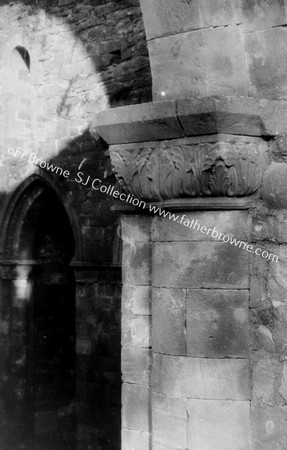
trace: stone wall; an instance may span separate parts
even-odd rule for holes
[[[248,96],[273,99],[286,99],[287,94],[285,49],[286,45],[286,2],[282,0],[269,1],[263,0],[190,0],[192,1],[180,0],[176,2],[172,0],[141,0],[152,70],[154,101],[162,98],[201,97],[208,95],[225,95]]]
[[[40,434],[54,427],[61,428],[63,437],[70,426],[69,420],[77,420],[72,425],[81,449],[119,448],[120,442],[120,286],[118,216],[110,210],[111,202],[110,197],[91,188],[92,181],[98,177],[104,184],[114,184],[106,151],[108,146],[100,139],[93,139],[87,130],[93,113],[109,107],[147,101],[151,99],[151,77],[144,30],[139,3],[135,0],[85,2],[60,0],[51,2],[17,1],[0,3],[0,137],[1,161],[0,165],[1,275],[1,343],[2,353],[1,376],[2,446],[23,446],[28,433],[25,422],[17,420],[25,414],[25,357],[31,363],[26,353],[25,302],[21,302],[20,314],[22,335],[15,358],[22,359],[15,379],[10,377],[11,363],[11,302],[18,302],[12,284],[29,286],[29,279],[14,269],[26,258],[14,251],[18,244],[16,230],[27,228],[27,215],[33,208],[38,188],[55,193],[67,212],[75,242],[72,265],[76,287],[76,394],[73,403],[58,411],[58,423],[48,414],[43,422],[38,422]],[[44,162],[69,171],[68,178],[27,162],[31,153]],[[38,225],[36,218],[29,228],[30,246]],[[9,410],[19,411],[20,416],[9,416]],[[29,157],[20,159],[24,151]],[[80,170],[82,179],[76,176]],[[18,146],[18,154],[13,156]]]

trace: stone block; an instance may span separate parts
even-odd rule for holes
[[[150,235],[151,217],[147,216],[139,215],[122,215],[121,220],[121,233],[123,241],[132,244],[137,242],[148,243],[150,239]]]
[[[258,405],[255,407],[251,408],[251,420],[253,431],[253,450],[269,450],[273,449],[284,450],[287,448],[287,439],[286,432],[287,412],[286,407],[273,406],[267,405]]]
[[[178,100],[178,117],[186,136],[220,133],[226,133],[240,135],[262,136],[269,133],[276,134],[282,128],[285,118],[287,119],[287,107],[282,103],[264,101],[257,99],[234,97],[209,97],[199,99],[182,99]],[[266,143],[262,143],[267,147]]]
[[[272,3],[268,0],[242,0],[242,16],[241,20],[245,30],[247,31],[262,30],[280,25],[283,25],[287,23],[286,17],[285,2],[284,0],[272,0]]]
[[[276,209],[287,209],[287,163],[282,163],[272,162],[266,171],[263,178],[262,189],[262,195],[264,200],[269,208]]]
[[[155,393],[152,394],[152,419],[153,441],[153,445],[162,445],[162,448],[186,450],[187,446],[187,419],[188,421],[187,412],[187,401],[183,399],[174,398]]]
[[[149,450],[150,448],[150,434],[147,432],[128,430],[123,429],[121,437],[122,435],[121,449],[124,450]]]
[[[138,385],[124,383],[122,387],[122,424],[124,429],[132,430],[137,431],[142,431],[149,432],[149,388]]]
[[[160,0],[155,1],[151,0],[140,0],[141,9],[143,14],[146,35],[148,40],[165,36],[176,34],[187,31],[201,28],[199,5],[197,0],[192,0],[188,2],[184,0]]]
[[[187,355],[195,357],[211,357],[215,358],[228,357],[249,357],[248,306],[249,291],[217,290],[192,290],[188,289],[186,301],[186,327]]]
[[[274,403],[274,386],[276,382],[276,378],[280,371],[280,364],[277,358],[271,356],[267,357],[261,358],[253,362],[252,375],[252,387],[253,385],[252,396],[253,404],[270,404]]]
[[[185,303],[186,293],[184,289],[161,289],[153,288],[152,311],[152,334],[153,352],[171,355],[186,355],[186,339],[185,337],[186,307]]]
[[[196,400],[188,400],[188,412],[189,416],[188,435],[188,448],[194,450],[252,450],[251,439],[251,434],[249,412],[250,405],[249,402],[228,401],[218,401]]]
[[[278,262],[272,261],[269,265],[269,269],[267,285],[267,290],[270,297],[272,301],[286,303],[287,301],[286,295],[287,283],[287,260],[286,256],[287,246],[285,245],[273,245],[266,248],[268,251],[278,255],[279,260]]]
[[[247,60],[249,68],[250,78],[252,82],[252,89],[253,95],[261,98],[282,100],[287,98],[287,81],[285,76],[287,69],[287,61],[285,57],[285,50],[287,43],[287,32],[285,27],[276,27],[266,30],[246,34],[246,48]]]
[[[151,351],[147,349],[138,348],[122,347],[122,358],[121,362],[122,374],[122,378],[123,382],[143,385],[147,386],[150,382],[151,356]]]
[[[229,25],[238,24],[241,20],[241,0],[234,0],[231,2],[228,0],[200,0],[199,4],[200,6],[200,10],[201,22],[202,28],[213,27],[217,27]]]
[[[203,37],[206,48],[206,91],[207,95],[228,95],[247,96],[249,91],[249,80],[244,45],[244,41],[242,31],[237,25],[233,27],[226,27],[215,29],[208,29],[203,31]]]
[[[275,240],[281,243],[287,243],[287,215],[285,210],[274,210],[272,215],[270,213],[270,209],[268,212],[268,216],[264,215],[264,217],[254,218],[252,226],[254,238],[257,240],[268,240],[272,242],[275,238]]]
[[[129,106],[109,109],[96,114],[93,124],[90,129],[91,134],[96,136],[100,135],[108,144],[117,144],[150,141],[157,140],[170,139],[184,136],[176,116],[176,107],[174,102],[152,102]]]
[[[249,237],[249,228],[248,213],[245,211],[194,211],[190,212],[187,212],[181,215],[179,221],[182,220],[181,224],[167,218],[156,216],[154,218],[152,226],[152,240],[155,241],[215,241],[210,232],[207,234],[208,229],[212,229],[216,228],[217,231],[234,237],[239,240],[247,241]],[[183,225],[183,223],[186,218],[191,223],[193,219],[195,224],[197,222],[201,228],[205,227],[207,230],[199,231],[197,225],[194,229]]]
[[[226,243],[208,242],[172,242],[168,243],[155,243],[153,247],[153,258],[152,285],[155,287],[180,287],[201,288],[242,289],[249,288],[249,253],[244,250]]]
[[[258,348],[262,349],[267,352],[274,353],[276,352],[275,343],[273,339],[272,333],[269,328],[268,328],[264,325],[260,324],[258,328],[256,329],[255,333],[257,341],[254,345],[257,350],[258,350]]]
[[[206,95],[205,76],[205,62],[204,57],[205,51],[203,38],[201,30],[167,37],[150,41],[148,44],[153,82],[153,97],[155,100],[166,99],[181,97],[200,97]]]
[[[147,316],[129,316],[122,315],[122,346],[137,347],[144,347],[148,348],[151,344],[151,329],[150,318]]]
[[[282,377],[279,392],[282,397],[284,398],[286,404],[287,402],[287,361],[283,361]]]
[[[178,356],[171,356],[155,354],[154,356],[152,372],[153,391],[171,396],[187,398],[218,399],[246,400],[250,398],[250,385],[249,360],[245,359],[216,359],[190,358]]]
[[[122,315],[151,315],[151,288],[148,286],[134,286],[124,285],[122,289]]]
[[[277,353],[285,357],[285,356],[287,352],[287,337],[286,333],[287,321],[287,304],[285,304],[277,307],[274,312],[276,319],[274,323],[273,337]]]
[[[148,286],[150,283],[150,273],[151,251],[150,245],[145,243],[137,243],[137,245],[134,245],[124,242],[123,243],[122,271],[123,284],[130,285],[139,286],[143,285]]]

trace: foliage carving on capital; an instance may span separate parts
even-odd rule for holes
[[[165,143],[156,143],[144,144],[132,150],[124,148],[112,148],[110,152],[113,170],[119,182],[125,190],[140,199],[151,201],[158,201],[186,197],[217,197],[221,196],[230,197],[238,197],[249,196],[257,191],[261,183],[263,170],[266,165],[266,152],[264,147],[254,142],[225,142],[186,144],[176,144],[172,146]]]

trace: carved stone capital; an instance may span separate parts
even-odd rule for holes
[[[197,138],[189,138],[157,142],[153,142],[138,144],[116,145],[110,147],[110,152],[113,170],[119,182],[125,190],[140,199],[148,201],[159,201],[187,197],[237,197],[250,196],[257,191],[261,183],[263,171],[267,164],[267,146],[263,140],[256,138],[247,138],[239,136],[216,135]]]

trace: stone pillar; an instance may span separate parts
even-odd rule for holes
[[[166,450],[178,449],[201,450],[259,449],[260,421],[267,412],[260,410],[257,387],[252,385],[258,376],[252,372],[255,346],[249,342],[259,322],[254,322],[255,290],[265,279],[255,263],[268,257],[265,264],[276,264],[275,257],[282,254],[272,246],[273,255],[262,253],[267,247],[258,235],[258,218],[266,213],[266,205],[279,196],[277,187],[268,182],[274,162],[270,167],[270,140],[274,133],[285,132],[282,116],[286,118],[287,110],[284,104],[270,101],[218,97],[164,102],[127,107],[101,113],[95,117],[95,130],[109,143],[113,168],[124,193],[116,207],[122,214],[123,236],[123,294],[122,298],[123,358],[123,449]],[[270,196],[263,190],[264,202],[261,196],[262,179],[272,187]],[[254,254],[258,245],[261,249],[262,256]],[[261,332],[268,338],[268,331],[260,327]]]
[[[151,434],[151,286],[151,217],[138,215],[136,210],[134,214],[122,215],[123,260],[122,319],[122,446],[123,450],[135,449],[140,450],[150,450]]]
[[[152,312],[153,346],[152,389],[153,450],[168,449],[225,450],[238,448],[251,449],[249,410],[251,394],[250,387],[248,316],[249,282],[249,255],[246,251],[232,247],[200,232],[168,219],[154,217],[153,236],[153,279]],[[197,223],[202,227],[219,230],[226,235],[246,241],[248,237],[248,211],[224,211],[225,206],[223,201],[218,211],[176,211],[184,220]]]

